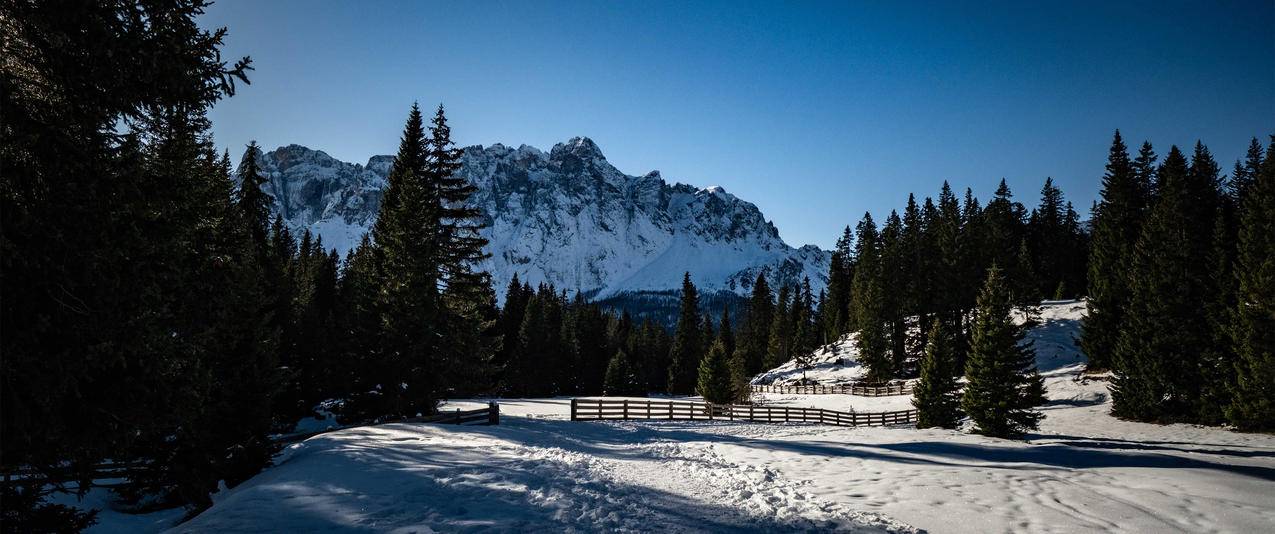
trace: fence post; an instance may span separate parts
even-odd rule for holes
[[[629,420],[628,399],[624,399],[622,402],[623,420]]]
[[[714,405],[711,403],[706,403],[706,409],[708,413],[708,419],[713,421],[714,417]]]
[[[457,425],[461,424],[461,417],[460,412],[462,411],[458,408],[457,408],[454,416],[454,420]]]
[[[668,419],[671,420],[673,419],[673,401],[669,400],[671,401],[668,401]]]
[[[570,421],[577,421],[577,399],[573,398],[570,402]]]
[[[785,422],[789,422],[789,408],[785,406],[784,410]]]
[[[488,421],[488,425],[499,425],[499,404],[492,400],[489,404]]]

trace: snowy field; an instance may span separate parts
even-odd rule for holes
[[[1054,302],[1043,308],[1041,325],[1031,331],[1050,396],[1041,429],[1021,441],[998,440],[955,431],[889,427],[853,428],[792,424],[643,421],[570,422],[568,399],[501,400],[502,425],[490,428],[399,424],[345,430],[321,435],[286,449],[273,467],[235,489],[217,493],[213,507],[173,532],[334,532],[530,531],[753,532],[812,531],[891,532],[1275,532],[1275,436],[1236,433],[1216,428],[1132,423],[1112,419],[1105,381],[1080,378],[1083,359],[1072,343],[1084,305]],[[855,397],[840,395],[765,395],[762,403],[873,411],[909,408],[911,397]],[[173,512],[131,517],[107,511],[97,531],[157,531],[172,523]],[[470,409],[486,401],[459,401],[444,407]]]

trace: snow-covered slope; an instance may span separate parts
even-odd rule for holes
[[[1086,361],[1076,342],[1086,309],[1084,301],[1065,300],[1061,301],[1042,301],[1036,320],[1037,324],[1026,331],[1024,342],[1030,342],[1036,351],[1038,369],[1044,374],[1060,369],[1082,364]],[[796,360],[791,360],[773,369],[763,372],[752,379],[751,384],[767,384],[784,385],[802,383],[824,384],[828,385],[847,384],[863,380],[868,370],[858,362],[857,334],[851,333],[843,336],[834,342],[816,349],[808,359],[809,367],[802,368]],[[1021,312],[1015,312],[1015,321],[1021,325],[1026,319]]]
[[[524,144],[516,149],[499,144],[464,148],[462,174],[479,188],[473,200],[491,224],[485,232],[492,257],[485,265],[500,293],[514,274],[534,285],[544,282],[599,299],[679,289],[683,272],[689,271],[701,291],[747,294],[758,272],[766,271],[772,283],[796,283],[808,276],[815,292],[825,286],[829,253],[813,246],[790,248],[756,206],[717,187],[702,188],[665,182],[656,170],[642,176],[626,175],[611,165],[591,139],[580,137],[556,145],[547,153]],[[347,252],[373,224],[393,157],[376,155],[365,166],[341,162],[320,151],[291,145],[261,154],[261,166],[268,179],[267,191],[275,200],[274,208],[296,232],[306,228],[323,237],[324,246]]]

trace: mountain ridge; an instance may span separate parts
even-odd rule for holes
[[[533,285],[546,283],[602,301],[632,295],[664,295],[679,288],[685,270],[703,292],[746,295],[758,273],[765,271],[772,285],[800,283],[807,276],[815,293],[825,286],[830,254],[812,245],[793,248],[780,238],[778,229],[752,204],[717,186],[704,188],[666,181],[657,170],[638,176],[622,173],[608,162],[599,147],[588,137],[575,137],[546,151],[524,144],[516,148],[501,144],[465,146],[459,172],[479,189],[470,201],[480,208],[489,227],[484,232],[492,257],[480,267],[490,272],[499,294],[514,274]],[[371,156],[365,165],[340,161],[322,151],[292,144],[257,154],[275,214],[281,214],[293,232],[310,231],[344,254],[355,246],[374,222],[393,156]]]

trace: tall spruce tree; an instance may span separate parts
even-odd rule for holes
[[[699,362],[697,370],[697,385],[696,390],[707,402],[717,404],[727,404],[733,402],[736,397],[735,386],[725,345],[722,340],[719,338],[713,342],[704,358]]]
[[[794,304],[789,286],[781,285],[777,295],[774,314],[769,329],[768,342],[764,364],[765,369],[772,369],[786,362],[791,358],[793,343],[792,319]]]
[[[673,394],[689,394],[693,392],[696,380],[696,375],[703,348],[698,293],[687,271],[684,275],[682,286],[679,316],[670,353],[670,364],[668,370],[668,393]]]
[[[440,371],[439,340],[444,336],[439,289],[441,223],[439,191],[430,178],[429,148],[420,108],[414,104],[407,119],[396,158],[388,176],[388,184],[372,234],[380,262],[378,304],[382,329],[380,339],[383,376],[377,381],[381,388],[377,397],[385,402],[378,409],[386,416],[405,416],[434,412],[435,379]]]
[[[431,122],[426,149],[426,169],[427,187],[436,191],[436,204],[430,208],[438,216],[433,226],[437,231],[437,279],[443,288],[439,310],[443,334],[439,343],[439,373],[446,382],[458,384],[470,383],[488,375],[495,351],[499,345],[495,299],[489,274],[477,268],[479,263],[490,256],[483,250],[488,241],[479,233],[485,226],[482,211],[470,203],[470,198],[477,189],[466,177],[460,174],[462,151],[454,146],[444,108],[440,103]]]
[[[746,375],[753,376],[762,371],[765,357],[769,348],[769,335],[774,313],[774,297],[771,292],[764,271],[758,275],[753,285],[738,350],[744,350],[743,357],[746,367]]]
[[[1089,369],[1104,370],[1112,366],[1119,334],[1125,323],[1130,294],[1127,273],[1146,210],[1146,186],[1141,184],[1118,130],[1112,142],[1102,183],[1101,199],[1092,216],[1092,242],[1089,254],[1087,315],[1084,323],[1080,342],[1089,359]]]
[[[909,281],[906,277],[909,254],[905,248],[902,219],[892,209],[881,232],[881,275],[883,314],[886,321],[889,340],[891,367],[891,374],[897,374],[903,371],[905,362],[908,358],[907,349],[906,297]]]
[[[868,380],[873,381],[884,381],[893,378],[892,360],[890,356],[890,336],[888,320],[886,316],[883,281],[883,270],[880,239],[870,213],[866,213],[857,228],[858,240],[856,247],[857,261],[853,285],[852,302],[858,337],[859,361],[868,368]]]
[[[831,255],[827,291],[827,301],[823,318],[823,343],[831,342],[850,331],[850,299],[853,271],[853,233],[850,227],[846,226]]]
[[[260,151],[255,141],[251,141],[246,149],[237,173],[239,184],[236,193],[235,202],[240,211],[260,257],[264,258],[268,247],[270,200],[261,187],[267,181],[261,173],[257,158]]]
[[[1115,378],[1112,389],[1115,414],[1121,417],[1147,421],[1193,420],[1201,386],[1199,355],[1211,345],[1211,333],[1202,303],[1206,301],[1210,284],[1208,260],[1217,192],[1215,177],[1210,175],[1206,152],[1197,150],[1197,162],[1189,168],[1182,153],[1174,146],[1158,172],[1158,198],[1143,226],[1129,266],[1130,301],[1115,353]]]
[[[607,365],[603,382],[603,394],[609,396],[632,396],[644,394],[641,390],[637,374],[629,356],[625,349],[619,348]]]
[[[735,354],[736,343],[728,305],[723,306],[718,326],[717,335],[721,340],[728,356]]]
[[[988,277],[978,300],[968,358],[965,369],[967,382],[960,406],[975,422],[975,432],[993,437],[1012,438],[1036,428],[1043,414],[1032,409],[1045,402],[1043,380],[1036,371],[1034,351],[1029,344],[1023,345],[1023,329],[1012,321],[1013,298],[1007,283],[997,266],[993,265],[988,272]]]
[[[1238,240],[1236,268],[1239,284],[1233,329],[1234,350],[1238,357],[1235,367],[1236,377],[1231,404],[1227,407],[1226,416],[1231,423],[1244,430],[1269,431],[1275,428],[1275,136],[1272,137],[1263,162],[1260,153],[1249,156],[1250,165],[1256,169],[1245,189],[1240,206],[1240,226]]]
[[[956,428],[960,421],[961,416],[960,409],[961,399],[955,348],[957,341],[949,326],[936,319],[928,330],[928,337],[920,367],[920,379],[914,391],[913,405],[918,411],[917,428],[938,427],[952,429]]]

